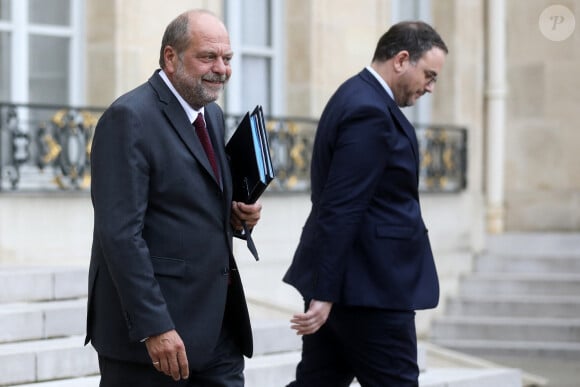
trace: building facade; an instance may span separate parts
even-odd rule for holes
[[[451,51],[433,94],[405,112],[417,124],[463,127],[467,134],[466,186],[452,192],[424,193],[422,203],[444,285],[443,293],[453,292],[459,273],[470,270],[472,255],[484,249],[486,232],[521,231],[580,231],[580,136],[579,123],[580,80],[574,73],[580,66],[580,28],[574,24],[580,16],[580,0],[169,0],[0,0],[0,102],[105,107],[121,94],[146,81],[157,67],[161,37],[168,22],[181,12],[191,8],[206,8],[221,16],[229,28],[234,52],[233,76],[220,102],[227,114],[236,115],[262,104],[267,115],[316,119],[338,85],[370,63],[377,40],[396,20],[425,19],[439,31]],[[21,216],[12,204],[21,202],[4,191],[0,193],[0,261],[19,260],[18,250],[27,244],[22,236],[38,223],[34,220],[14,222],[10,216]],[[64,226],[77,249],[89,244],[91,223],[90,212],[83,206],[85,226]],[[268,203],[278,203],[285,217],[283,227],[299,231],[303,219],[284,212],[284,196],[268,198]],[[40,193],[34,200],[56,200]],[[86,207],[86,198],[70,200]],[[308,207],[308,193],[303,191],[303,204]],[[40,214],[47,206],[40,204],[34,207]],[[279,258],[289,260],[291,251]],[[295,240],[286,244],[290,251]]]

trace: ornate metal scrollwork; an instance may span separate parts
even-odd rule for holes
[[[7,164],[3,171],[7,177],[13,190],[17,187],[20,180],[20,167],[30,159],[30,136],[25,132],[21,128],[16,109],[12,107],[6,111],[6,126],[8,134],[9,147],[10,151]]]
[[[37,163],[40,170],[52,165],[55,173],[54,182],[60,189],[79,188],[87,188],[90,184],[90,165],[89,161],[90,147],[96,119],[93,115],[87,112],[63,109],[56,112],[49,123],[40,127],[37,133],[38,150]]]
[[[419,189],[424,192],[458,192],[465,188],[466,184],[467,153],[466,148],[466,129],[454,127],[418,127],[417,132],[421,162]],[[295,119],[268,119],[267,124],[271,153],[277,178],[271,183],[269,190],[286,192],[299,191],[308,191],[310,187],[310,165],[312,153],[312,148],[317,122],[313,120]]]
[[[97,119],[95,115],[88,111],[64,107],[63,108],[41,105],[0,104],[0,191],[3,181],[8,181],[12,189],[41,190],[56,188],[63,190],[87,188],[90,183],[90,166],[89,162],[90,146]],[[46,176],[48,170],[52,175]]]
[[[92,138],[98,115],[105,109],[91,108],[78,109],[66,107],[35,105],[0,104],[0,191],[6,181],[13,190],[22,189],[42,190],[53,189],[66,190],[87,188],[90,184],[90,152]],[[310,188],[310,162],[317,121],[312,119],[285,117],[267,117],[266,122],[273,165],[276,177],[267,190],[277,192],[307,192]],[[466,144],[467,132],[466,128],[446,127],[419,127],[417,131],[421,164],[419,186],[421,191],[432,192],[458,192],[466,187],[467,155]],[[226,124],[232,131],[240,117],[226,115]],[[53,175],[46,176],[46,170]]]
[[[315,122],[290,120],[275,120],[271,119],[266,122],[272,158],[276,174],[276,178],[272,183],[271,189],[277,191],[306,191],[309,187],[309,173],[313,136],[315,126]]]
[[[267,130],[271,156],[276,178],[269,184],[268,191],[279,192],[301,192],[308,191],[310,186],[309,176],[312,145],[317,122],[313,120],[304,118],[291,118],[287,117],[281,118],[266,117],[265,121]],[[242,117],[234,116],[226,116],[226,124],[231,134]]]
[[[456,192],[465,188],[466,184],[466,167],[467,163],[466,152],[466,133],[465,129],[455,128],[433,127],[431,128],[421,128],[417,130],[417,134],[421,161],[420,174],[420,190],[428,192]]]

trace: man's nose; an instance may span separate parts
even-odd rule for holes
[[[215,73],[221,74],[225,74],[228,66],[223,59],[224,58],[217,58],[214,62],[214,64],[212,70]]]

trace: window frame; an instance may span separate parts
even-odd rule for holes
[[[29,45],[31,35],[50,37],[58,37],[68,39],[68,101],[63,102],[70,105],[83,105],[85,101],[85,32],[84,28],[85,0],[70,0],[70,25],[66,26],[58,25],[34,24],[29,22],[29,0],[8,0],[10,5],[10,15],[9,20],[0,20],[0,31],[9,33],[11,58],[9,63],[10,93],[7,102],[24,103],[30,103],[29,85],[30,77],[30,68]]]
[[[253,108],[244,104],[243,81],[241,74],[243,74],[243,58],[249,56],[270,59],[269,72],[272,78],[269,87],[269,100],[270,111],[265,111],[265,115],[276,116],[285,115],[285,109],[284,55],[283,36],[283,13],[284,0],[268,0],[271,12],[270,27],[270,38],[265,40],[270,42],[270,46],[247,45],[242,41],[243,35],[243,12],[244,0],[224,0],[225,20],[230,36],[230,41],[234,54],[232,61],[233,74],[226,88],[224,110],[231,115],[240,115]]]

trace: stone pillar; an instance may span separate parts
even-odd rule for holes
[[[487,108],[486,125],[487,142],[486,157],[487,222],[487,232],[492,233],[503,233],[505,216],[504,201],[504,171],[505,149],[505,103],[507,91],[506,82],[506,9],[504,0],[487,0],[487,50],[488,54],[487,61],[487,79],[485,99]]]

